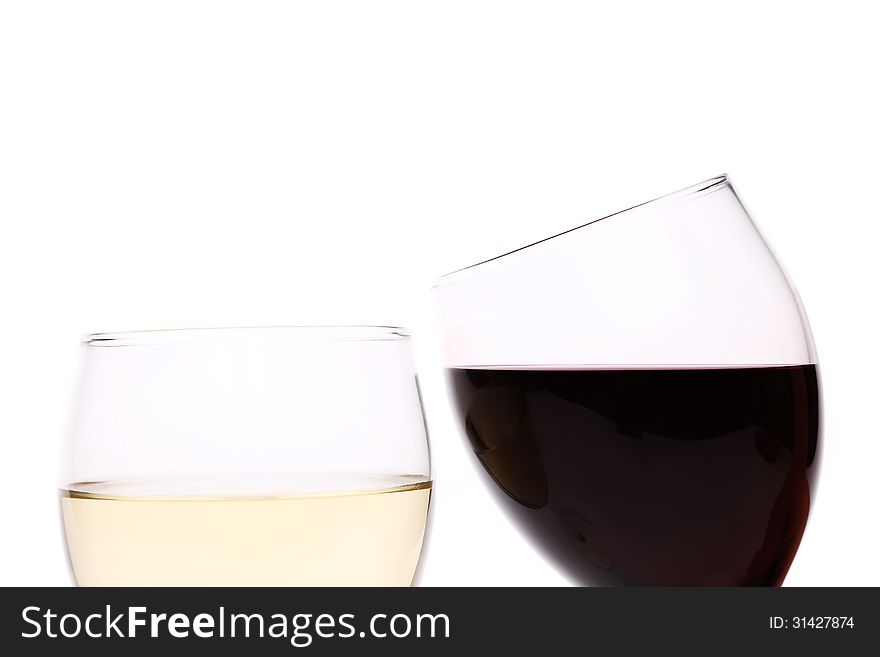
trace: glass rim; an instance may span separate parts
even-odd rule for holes
[[[267,325],[259,326],[202,327],[182,328],[149,329],[114,332],[100,332],[88,334],[82,337],[81,344],[91,347],[111,347],[148,345],[184,341],[251,336],[262,337],[284,335],[296,340],[353,341],[375,341],[408,340],[412,337],[408,329],[396,326],[372,325]]]
[[[450,272],[437,278],[432,285],[432,289],[467,277],[483,266],[587,227],[601,221],[637,210],[645,209],[651,206],[677,201],[715,191],[730,185],[728,174],[723,173],[697,183],[589,221],[585,223],[504,253]]]

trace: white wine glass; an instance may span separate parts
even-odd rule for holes
[[[420,560],[432,487],[428,439],[408,333],[401,328],[370,326],[161,330],[91,335],[83,342],[84,360],[73,422],[64,458],[61,506],[70,563],[77,584],[90,586],[411,586]]]

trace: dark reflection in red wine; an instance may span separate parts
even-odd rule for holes
[[[818,470],[819,396],[816,367],[804,366],[697,369],[607,370],[449,369],[457,405],[473,450],[496,486],[503,504],[534,540],[579,583],[605,585],[781,585],[804,533],[810,504],[810,492]]]

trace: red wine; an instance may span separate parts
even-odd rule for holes
[[[820,404],[816,366],[797,366],[690,369],[552,370],[546,369],[450,369],[449,374],[461,418],[475,454],[495,484],[505,507],[538,545],[579,583],[598,585],[779,585],[783,581],[803,535],[818,467],[817,456]]]

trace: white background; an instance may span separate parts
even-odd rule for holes
[[[413,329],[431,429],[437,492],[424,585],[564,584],[564,580],[531,549],[487,497],[446,403],[427,292],[435,276],[726,171],[800,289],[814,329],[825,383],[825,462],[809,526],[788,585],[880,585],[878,514],[880,464],[878,298],[878,42],[871,2],[843,2],[457,2],[33,2],[0,4],[0,506],[0,585],[49,585],[69,583],[57,516],[56,475],[81,333],[101,330],[242,324],[357,323],[403,324]]]

